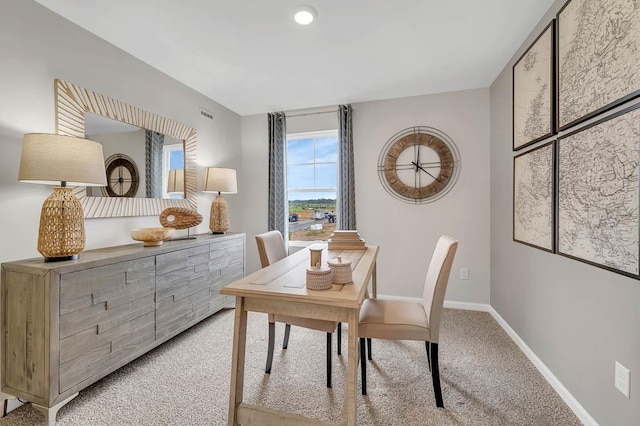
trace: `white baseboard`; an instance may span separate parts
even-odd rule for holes
[[[466,310],[488,312],[491,307],[487,304],[475,303],[452,301],[444,300],[444,308]],[[378,296],[379,299],[396,300],[404,301],[421,303],[423,298],[416,298],[396,296],[380,294]]]
[[[489,312],[498,323],[518,346],[528,358],[574,413],[585,426],[599,426],[595,420],[560,381],[542,361],[537,356],[523,340],[499,314],[493,307],[489,306]]]
[[[474,303],[464,302],[450,301],[444,300],[444,308],[455,309],[475,311],[489,312],[490,306],[489,304]]]
[[[532,363],[568,406],[585,426],[599,426],[595,420],[551,371],[523,340],[499,314],[491,305],[487,304],[450,301],[444,300],[444,308],[467,310],[488,312],[505,331]],[[379,299],[400,300],[414,302],[421,302],[422,298],[414,298],[385,295],[378,295]]]

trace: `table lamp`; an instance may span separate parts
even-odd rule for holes
[[[228,206],[221,194],[224,193],[229,194],[233,194],[237,193],[237,189],[236,170],[225,168],[206,168],[204,172],[204,182],[202,192],[217,192],[217,195],[211,205],[210,216],[210,228],[213,234],[223,234],[229,229]]]
[[[169,169],[167,191],[168,194],[184,194],[185,190],[184,175],[184,169]]]
[[[18,181],[23,182],[55,185],[53,194],[44,201],[41,213],[38,240],[38,252],[44,256],[46,262],[76,259],[85,246],[84,213],[80,201],[73,195],[71,186],[107,186],[102,144],[81,138],[51,134],[24,134]]]

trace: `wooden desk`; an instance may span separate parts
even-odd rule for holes
[[[309,318],[330,320],[348,323],[348,353],[346,386],[341,425],[356,425],[356,393],[358,350],[358,329],[359,311],[367,292],[368,282],[372,279],[372,295],[376,297],[376,260],[379,247],[369,245],[366,250],[341,250],[323,251],[323,265],[328,259],[339,256],[352,261],[353,275],[353,284],[335,285],[330,289],[321,291],[307,289],[304,285],[306,278],[306,269],[310,262],[310,250],[306,248],[223,288],[219,293],[236,296],[236,302],[229,409],[229,425],[291,425],[296,424],[317,425],[328,424],[319,420],[306,418],[298,415],[285,413],[263,407],[254,406],[242,403],[243,395],[247,319],[247,311],[289,315]]]

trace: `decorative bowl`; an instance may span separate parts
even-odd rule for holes
[[[131,238],[138,241],[142,241],[145,247],[150,246],[157,246],[162,245],[164,240],[170,239],[174,236],[176,232],[174,228],[164,228],[159,227],[155,228],[140,228],[131,230]]]

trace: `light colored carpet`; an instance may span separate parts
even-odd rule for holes
[[[358,423],[365,425],[573,425],[581,423],[488,313],[446,309],[443,315],[440,348],[441,378],[445,409],[436,408],[423,342],[373,341],[373,361],[367,364],[368,396],[361,397],[358,378]],[[234,311],[224,310],[81,392],[78,397],[60,410],[57,417],[59,425],[225,425],[227,421],[229,379]],[[264,314],[249,314],[247,357],[245,375],[245,401],[251,403],[335,422],[339,421],[342,406],[344,379],[346,370],[346,333],[343,333],[343,356],[336,356],[334,333],[333,390],[325,387],[325,349],[326,337],[324,333],[293,327],[288,350],[281,350],[284,326],[279,323],[276,329],[277,343],[271,375],[264,375],[266,352],[267,320]],[[0,419],[0,425],[29,425],[41,423],[44,418],[27,403]]]

